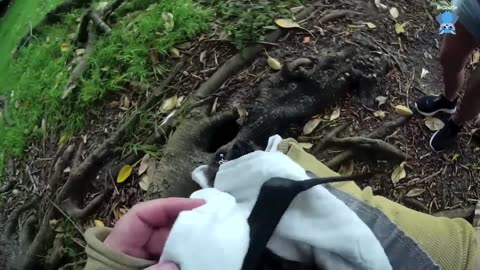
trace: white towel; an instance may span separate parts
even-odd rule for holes
[[[249,230],[247,219],[255,203],[262,184],[273,177],[282,177],[297,180],[303,180],[309,178],[302,167],[280,152],[271,152],[257,151],[221,165],[216,177],[214,188],[207,188],[193,193],[191,198],[204,198],[208,203],[199,208],[181,213],[174,225],[166,244],[160,261],[172,261],[180,265],[181,270],[240,270],[248,248],[249,238]],[[321,265],[318,261],[325,258],[325,254],[334,254],[330,257],[342,258],[357,269],[370,269],[387,270],[391,267],[383,249],[369,228],[343,203],[320,185],[298,195],[294,200],[282,218],[267,247],[276,254],[286,259],[307,263],[316,262]],[[201,166],[194,171],[192,175],[195,181],[205,184],[205,166]],[[276,145],[271,148],[277,149]]]

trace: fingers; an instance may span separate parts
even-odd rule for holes
[[[127,214],[136,215],[141,221],[145,223],[151,227],[156,228],[172,224],[175,220],[181,211],[191,210],[205,204],[204,200],[197,199],[179,198],[167,198],[163,199],[159,199],[141,203],[133,207],[131,211]]]
[[[160,263],[149,267],[143,270],[179,270],[179,268],[173,263]]]

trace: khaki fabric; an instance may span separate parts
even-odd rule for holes
[[[103,242],[111,232],[111,228],[106,228],[94,227],[96,228],[91,228],[86,231],[84,236],[87,243],[86,251],[88,258],[84,270],[137,270],[146,268],[156,263],[155,261],[146,260],[129,256],[127,255],[113,250]]]
[[[479,256],[479,250],[474,228],[468,222],[463,219],[451,219],[440,217],[436,217],[415,211],[380,196],[374,196],[371,188],[360,189],[354,182],[333,183],[332,186],[349,194],[361,201],[380,210],[407,235],[411,237],[443,270],[449,270],[478,269],[477,263]],[[339,175],[331,170],[313,156],[303,150],[294,139],[286,139],[280,143],[279,148],[282,151],[306,170],[311,172],[320,177]]]

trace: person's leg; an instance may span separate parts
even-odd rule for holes
[[[461,23],[456,23],[456,35],[446,34],[443,39],[440,51],[440,62],[443,69],[444,95],[447,100],[454,102],[457,97],[458,92],[463,85],[465,76],[465,67],[473,51],[479,44],[471,34],[465,29]]]
[[[459,106],[459,110],[452,116],[452,121],[456,124],[460,126],[471,120],[475,119],[480,112],[480,68],[477,67],[470,77],[468,81],[466,86],[465,93],[461,101]]]
[[[463,85],[465,74],[465,67],[473,51],[478,45],[474,37],[465,29],[461,23],[457,22],[456,25],[456,35],[446,34],[443,39],[440,50],[440,63],[442,67],[443,73],[444,90],[442,95],[438,96],[425,96],[416,101],[415,106],[419,113],[426,116],[431,116],[439,112],[443,112],[453,114],[456,110],[456,103],[458,92]]]

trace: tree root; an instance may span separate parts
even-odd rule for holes
[[[65,169],[70,161],[72,155],[75,149],[75,145],[69,145],[62,155],[57,161],[56,163],[55,163],[53,176],[50,178],[48,184],[53,191],[57,190],[60,185],[61,178]]]
[[[248,47],[244,49],[229,60],[204,83],[200,87],[196,92],[194,101],[205,98],[214,92],[230,77],[256,58],[259,53],[263,52],[265,46],[261,44],[256,44],[256,45]],[[265,36],[265,41],[272,43],[277,41],[287,30],[278,29]],[[315,8],[312,6],[306,8],[296,15],[296,20],[301,20],[307,17]]]
[[[386,123],[381,127],[372,132],[365,137],[368,139],[376,139],[383,138],[394,132],[395,129],[404,124],[408,121],[409,117],[400,117],[392,121]],[[334,170],[338,169],[339,166],[343,163],[354,157],[357,152],[353,149],[349,149],[339,154],[326,163],[326,166]],[[391,145],[381,150],[388,150],[387,152],[395,156],[400,157],[400,151]],[[405,156],[403,153],[401,155]]]
[[[24,47],[28,46],[29,43],[32,37],[40,32],[40,29],[45,26],[53,24],[59,22],[62,15],[71,11],[78,8],[88,6],[93,0],[66,0],[54,8],[54,9],[47,13],[41,21],[31,28],[29,32],[23,36],[14,51],[13,54],[15,57],[19,51]]]
[[[62,207],[65,211],[73,220],[82,222],[94,213],[101,205],[104,202],[105,198],[105,193],[100,193],[100,194],[96,196],[93,200],[82,209],[81,209],[70,199],[65,200],[63,205],[62,206]]]
[[[17,232],[18,222],[21,214],[26,211],[30,209],[36,204],[37,204],[39,200],[39,196],[33,195],[35,196],[21,206],[17,208],[10,214],[9,218],[5,227],[4,238],[7,239],[11,239],[12,236]]]
[[[350,16],[360,16],[365,15],[364,13],[356,11],[350,10],[332,10],[332,11],[328,13],[317,21],[321,24],[323,23],[327,23],[326,22],[335,20],[343,17]]]

